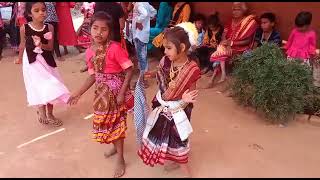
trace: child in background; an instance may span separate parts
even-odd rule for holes
[[[138,61],[139,66],[140,74],[145,74],[143,73],[147,72],[148,67],[147,52],[147,43],[149,42],[150,30],[150,19],[155,17],[157,13],[156,9],[155,9],[147,2],[136,2],[135,1],[133,10],[132,29],[134,43],[136,50]],[[147,89],[148,85],[144,78],[143,77],[144,84]]]
[[[203,41],[200,48],[196,51],[198,51],[198,56],[200,63],[200,67],[202,67],[202,74],[205,74],[209,72],[212,68],[212,64],[210,61],[210,56],[216,49],[221,40],[223,31],[223,27],[218,15],[218,11],[214,14],[209,16],[207,24],[208,24],[208,29],[205,34],[204,37]]]
[[[299,13],[296,17],[295,22],[296,27],[291,31],[288,41],[285,46],[287,56],[289,60],[298,59],[307,64],[308,65],[310,65],[309,59],[316,55],[316,32],[310,28],[310,25],[312,21],[312,14],[309,12],[304,11]]]
[[[270,12],[269,12],[262,14],[260,17],[260,28],[257,29],[255,36],[254,48],[260,47],[263,43],[274,43],[278,45],[280,47],[282,42],[281,39],[279,31],[276,30],[275,27],[276,18],[274,14]]]
[[[206,22],[206,19],[204,15],[202,14],[197,14],[194,19],[194,23],[197,29],[198,33],[198,40],[197,38],[198,45],[201,45],[203,42],[205,33],[206,33],[205,29],[204,29],[206,25],[205,26]]]
[[[94,14],[91,20],[91,35],[93,39],[93,45],[86,50],[86,58],[89,76],[81,88],[73,94],[69,100],[69,104],[75,104],[84,93],[94,84],[96,89],[93,106],[94,110],[93,125],[93,139],[102,144],[108,144],[112,143],[115,147],[109,152],[104,154],[106,159],[107,158],[113,155],[117,155],[114,177],[120,177],[124,175],[125,171],[125,162],[123,154],[123,149],[125,136],[125,132],[127,128],[126,120],[127,116],[128,102],[133,102],[133,97],[128,88],[130,83],[133,71],[133,65],[128,56],[127,52],[122,48],[120,43],[115,41],[111,41],[113,34],[112,17],[104,11],[99,11]]]
[[[46,7],[44,2],[26,2],[26,8],[25,15],[31,18],[31,22],[21,26],[20,31],[20,37],[21,41],[20,44],[19,59],[22,59],[23,63],[23,76],[27,94],[27,98],[29,106],[38,106],[38,119],[41,124],[51,124],[55,126],[62,126],[62,121],[56,118],[53,114],[53,104],[66,104],[70,96],[68,90],[64,85],[56,68],[57,66],[52,54],[53,48],[53,42],[54,30],[52,25],[44,24],[44,21],[46,17]]]

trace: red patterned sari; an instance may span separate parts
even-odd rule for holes
[[[171,114],[167,112],[161,112],[154,126],[150,132],[147,138],[142,140],[142,145],[138,152],[139,157],[141,158],[146,165],[154,166],[155,164],[159,164],[163,165],[165,160],[170,160],[179,163],[188,163],[188,155],[190,148],[188,139],[182,142],[181,140],[175,126],[174,120],[172,118]],[[200,77],[200,70],[198,66],[195,62],[191,61],[182,69],[178,75],[176,75],[175,82],[176,86],[172,87],[169,86],[170,80],[169,76],[171,64],[171,61],[167,58],[163,58],[160,63],[160,65],[157,74],[157,79],[160,90],[162,95],[162,99],[166,101],[174,101],[182,99],[182,94],[194,84]],[[189,104],[184,110],[189,120],[190,120],[193,104]],[[153,102],[153,108],[160,106],[160,105],[156,98],[154,98],[152,104]]]
[[[239,24],[232,28],[232,22],[231,22],[225,27],[224,32],[227,40],[228,39],[229,39],[234,42],[238,41],[242,41],[246,39],[251,37],[251,41],[248,45],[240,46],[230,46],[226,47],[226,46],[219,45],[216,52],[213,53],[211,57],[211,61],[222,61],[227,59],[234,55],[243,53],[243,52],[252,48],[253,46],[254,40],[254,36],[256,29],[258,25],[255,19],[255,16],[251,15],[246,16],[248,17],[243,18]]]

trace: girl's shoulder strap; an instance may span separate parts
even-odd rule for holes
[[[25,36],[27,36],[31,34],[32,32],[32,28],[31,28],[29,23],[24,23],[26,24],[23,24],[25,31]]]

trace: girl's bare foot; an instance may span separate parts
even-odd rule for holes
[[[175,170],[181,167],[180,166],[178,163],[173,162],[173,163],[168,164],[164,166],[164,170],[168,172]]]
[[[69,53],[67,47],[66,46],[62,46],[64,47],[64,55],[67,55]]]
[[[109,152],[105,152],[104,155],[105,158],[108,158],[116,154],[117,152],[115,148],[112,148]]]
[[[80,69],[81,74],[82,73],[88,71],[88,67],[84,67]]]
[[[49,122],[45,114],[41,113],[40,115],[39,111],[37,111],[38,119],[38,121],[42,124],[48,124]]]
[[[122,158],[121,158],[117,160],[116,167],[114,175],[114,178],[118,178],[123,176],[125,173],[126,168],[124,159]]]
[[[21,64],[23,62],[19,59],[16,59],[14,62],[14,64]]]

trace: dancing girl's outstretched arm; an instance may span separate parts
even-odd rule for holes
[[[73,94],[72,95],[69,99],[68,102],[68,104],[72,105],[76,104],[82,95],[95,83],[95,75],[93,74],[89,76],[81,88]]]

